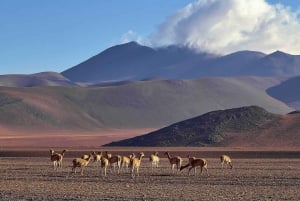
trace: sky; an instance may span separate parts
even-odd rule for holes
[[[222,54],[227,54],[241,50],[250,50],[268,53],[279,50],[292,54],[300,55],[300,40],[298,36],[300,32],[300,0],[168,0],[108,0],[50,0],[0,0],[0,74],[29,74],[47,71],[61,72],[78,64],[112,46],[132,41],[152,47],[157,47],[174,44],[185,45],[200,51]]]

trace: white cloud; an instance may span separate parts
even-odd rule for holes
[[[269,4],[264,0],[200,0],[189,4],[171,16],[162,24],[158,28],[157,32],[151,35],[149,39],[153,46],[159,46],[173,44],[181,44],[196,48],[200,50],[225,54],[241,50],[255,50],[269,53],[278,50],[284,51],[293,54],[300,54],[300,26],[299,13],[293,12],[287,7],[279,4],[273,5]]]
[[[122,35],[121,39],[121,43],[127,43],[133,41],[135,41],[139,43],[143,43],[143,41],[142,37],[138,35],[135,31],[131,30],[128,30],[127,32]]]

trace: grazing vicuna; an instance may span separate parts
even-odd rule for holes
[[[220,157],[222,168],[223,168],[225,162],[232,170],[233,167],[231,159],[228,155],[221,155]]]
[[[59,168],[62,168],[62,162],[64,155],[65,154],[67,150],[64,150],[60,153],[55,153],[53,149],[50,149],[50,159],[53,163],[53,167],[55,171],[56,170]]]
[[[85,159],[81,158],[77,158],[73,159],[72,164],[73,162],[72,173],[73,171],[76,175],[76,168],[80,168],[81,170],[81,175],[83,175],[83,171],[84,169],[89,163],[93,156],[91,153],[88,158]]]
[[[168,158],[171,165],[172,172],[174,173],[174,172],[175,164],[178,171],[179,170],[181,166],[182,162],[182,158],[180,156],[172,157],[170,156],[169,152],[165,152],[165,156],[166,154]]]
[[[185,165],[180,167],[180,171],[190,166],[188,173],[188,176],[190,176],[190,172],[193,168],[194,170],[194,174],[196,177],[196,168],[198,167],[202,168],[201,169],[200,175],[202,173],[203,169],[203,167],[206,171],[208,176],[207,162],[205,159],[192,157],[188,156],[188,160],[189,160],[188,164]]]

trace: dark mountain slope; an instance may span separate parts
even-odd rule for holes
[[[74,81],[79,82],[98,82],[101,80],[107,81],[112,80],[126,80],[135,78],[137,73],[141,73],[144,69],[148,62],[150,61],[152,66],[154,61],[151,60],[156,51],[148,47],[138,45],[133,42],[123,45],[118,45],[110,48],[72,68],[60,73],[64,76],[70,78]]]
[[[208,61],[208,63],[203,66],[204,75],[207,76],[256,76],[260,76],[259,72],[253,72],[252,69],[255,65],[255,61],[256,62],[260,59],[266,56],[266,55],[260,52],[250,51],[240,51],[231,54],[220,57],[214,58]],[[196,71],[195,71],[194,73],[200,73]]]
[[[294,76],[300,74],[300,56],[298,55],[292,55],[279,51],[277,51],[273,53],[264,57],[257,61],[253,67],[253,71],[254,73],[258,73],[263,76],[267,76],[271,74],[274,75]]]
[[[261,108],[256,106],[249,107],[246,107],[224,110],[210,112],[203,115],[174,124],[154,132],[148,134],[125,140],[108,144],[107,146],[201,146],[220,145],[228,137],[224,134],[227,132],[239,132],[242,136],[242,132],[247,131],[252,131],[260,129],[274,123],[279,119],[278,115],[272,114]]]
[[[201,77],[224,76],[290,76],[300,75],[300,55],[290,55],[279,51],[266,55],[260,52],[250,51],[242,51],[223,56],[197,52],[190,48],[179,46],[173,46],[157,48],[156,49],[140,45],[134,42],[130,43],[114,46],[87,60],[73,67],[62,72],[62,75],[75,82],[86,82],[95,83],[115,81],[134,80],[141,80],[153,77],[168,79],[192,79]]]
[[[300,76],[296,77],[294,77],[287,80],[275,86],[273,86],[268,89],[267,88],[267,93],[271,96],[286,103],[288,105],[296,109],[296,110],[300,110],[300,95],[299,91],[300,83]]]
[[[180,63],[184,60],[190,59],[196,56],[195,52],[187,48],[172,46],[165,48],[154,49],[144,46],[142,46],[134,42],[130,42],[130,43],[114,46],[89,59],[82,63],[63,72],[61,74],[76,82],[94,82],[132,80],[140,80],[145,78],[158,76],[162,75],[166,75],[165,71],[173,65]],[[201,56],[201,54],[197,54],[197,56]]]
[[[188,78],[190,75],[191,68],[196,67],[200,63],[208,58],[214,57],[215,56],[203,53],[198,53],[186,47],[172,46],[159,48],[155,49],[137,44],[136,41],[124,44],[114,46],[105,50],[99,54],[61,73],[63,75],[73,81],[80,82],[90,82],[94,83],[111,81],[134,80],[139,80],[146,79],[150,77],[175,78]]]

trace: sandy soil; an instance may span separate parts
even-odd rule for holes
[[[0,172],[1,176],[0,185],[0,198],[5,201],[12,200],[131,200],[300,200],[300,195],[299,191],[300,183],[300,161],[299,152],[297,152],[298,157],[290,157],[289,153],[283,152],[281,159],[276,159],[277,151],[273,152],[269,151],[272,157],[268,158],[256,158],[256,152],[252,151],[245,151],[239,154],[240,158],[233,158],[234,169],[222,169],[218,157],[207,158],[208,162],[209,176],[204,172],[200,175],[199,168],[196,177],[193,175],[187,177],[187,170],[177,173],[172,173],[168,160],[164,157],[162,152],[158,152],[162,158],[159,168],[151,170],[148,158],[148,151],[142,160],[142,164],[139,177],[131,178],[129,171],[124,169],[119,175],[114,172],[109,171],[107,177],[102,176],[100,168],[96,163],[91,163],[84,171],[83,177],[82,175],[71,173],[71,163],[73,155],[79,155],[84,153],[88,150],[70,150],[64,159],[63,168],[57,172],[53,170],[49,157],[44,156],[30,157],[0,157]],[[172,155],[178,151],[183,157],[191,153],[197,156],[208,154],[204,151],[200,152],[194,149],[189,151],[190,150],[172,150]],[[137,153],[138,148],[133,150],[125,150],[128,152],[132,151]],[[214,155],[218,155],[223,150],[219,149]],[[119,150],[114,150],[115,152],[124,153]],[[188,161],[184,157],[184,164]],[[150,148],[147,148],[150,154]],[[227,152],[226,148],[223,152]],[[44,150],[45,153],[49,151]]]
[[[139,135],[146,134],[156,129],[153,128],[127,129],[107,129],[92,131],[70,131],[66,130],[40,131],[16,130],[5,128],[0,126],[0,147],[98,147],[109,142],[116,141],[133,137]]]

